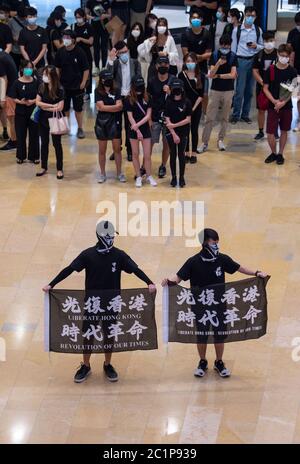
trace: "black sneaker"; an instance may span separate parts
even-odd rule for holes
[[[278,154],[277,157],[276,161],[277,165],[283,165],[285,161],[285,160],[282,154]]]
[[[208,363],[206,359],[205,360],[201,359],[199,362],[197,369],[194,372],[194,376],[197,377],[204,377],[205,374],[208,368]]]
[[[158,173],[158,177],[160,178],[164,178],[166,175],[166,167],[163,165],[162,164],[159,168]]]
[[[236,124],[238,123],[239,119],[237,117],[231,116],[230,121],[230,123],[235,125]]]
[[[225,365],[222,360],[218,360],[220,361],[215,361],[214,365],[214,369],[218,372],[221,377],[224,378],[230,377],[231,373],[230,372],[225,366]]]
[[[7,128],[3,128],[2,139],[6,141],[9,140],[9,136],[7,130]]]
[[[114,158],[114,153],[112,153],[109,158],[110,161],[114,161],[115,157]]]
[[[76,383],[80,383],[86,380],[89,375],[90,375],[91,371],[91,367],[89,366],[87,366],[83,363],[81,363],[81,365],[79,369],[77,371],[74,377],[74,382]]]
[[[190,157],[190,163],[193,164],[197,163],[197,157],[193,155]]]
[[[180,188],[186,187],[184,186],[186,185],[184,177],[181,177],[179,180],[179,184]]]
[[[261,132],[261,131],[255,136],[254,140],[257,141],[262,141],[260,140],[264,139],[264,132]]]
[[[17,148],[17,146],[16,142],[9,139],[9,140],[5,145],[0,148],[1,151],[7,151],[12,150]]]
[[[247,123],[248,124],[252,124],[252,121],[249,117],[245,117],[241,116],[241,121],[243,121]]]
[[[190,156],[185,155],[185,163],[188,164],[190,162],[191,158]]]
[[[112,365],[111,364],[107,365],[103,364],[103,369],[106,376],[109,381],[114,382],[118,381],[118,375],[116,371]]]
[[[265,159],[265,163],[267,163],[268,164],[273,162],[277,160],[277,155],[273,153],[272,153]]]
[[[172,179],[170,183],[170,184],[172,187],[176,187],[177,185],[177,177],[175,176],[176,177],[172,177]]]

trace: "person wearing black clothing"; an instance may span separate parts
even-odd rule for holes
[[[190,12],[192,13],[199,10],[200,7],[203,12],[203,25],[209,27],[215,19],[219,1],[213,0],[185,0],[184,4],[191,7]],[[223,1],[221,3],[227,6],[229,2]]]
[[[202,107],[205,114],[206,112],[208,101],[208,80],[206,76],[208,71],[207,63],[210,58],[213,47],[212,39],[210,33],[203,25],[203,18],[204,14],[202,10],[198,9],[190,12],[190,20],[191,28],[186,30],[181,37],[181,45],[183,56],[185,56],[188,52],[192,52],[196,53],[202,78],[203,90],[203,100]]]
[[[9,124],[9,133],[10,137],[8,141],[5,145],[0,148],[0,151],[8,151],[16,149],[17,145],[16,144],[15,121],[15,109],[16,105],[13,99],[9,96],[10,90],[18,75],[17,69],[14,61],[12,57],[4,51],[0,51],[0,77],[5,79],[4,86],[6,83],[6,99],[1,112],[4,112]]]
[[[1,22],[0,23],[0,48],[7,53],[10,53],[12,50],[13,39],[11,30],[8,25]],[[0,7],[0,16],[4,14],[4,10],[3,12],[1,5]]]
[[[168,57],[159,57],[156,64],[157,76],[152,78],[148,83],[147,90],[152,100],[152,121],[151,130],[152,146],[160,141],[160,135],[162,135],[162,142],[163,146],[162,153],[162,162],[159,168],[158,175],[159,179],[165,177],[166,173],[166,167],[169,157],[169,148],[166,136],[166,132],[164,122],[164,113],[167,97],[170,93],[170,83],[176,78],[169,74],[169,61]]]
[[[88,82],[86,87],[86,91],[85,100],[89,99],[92,92],[92,75],[93,59],[91,51],[91,48],[94,42],[94,32],[92,27],[87,20],[84,10],[81,7],[75,10],[74,14],[76,21],[76,23],[73,28],[76,36],[76,42],[79,47],[85,52],[89,65],[89,77]]]
[[[192,110],[192,106],[189,100],[185,97],[184,86],[183,82],[179,79],[175,78],[170,85],[171,93],[166,102],[165,117],[167,131],[166,136],[170,150],[170,165],[172,177],[171,184],[172,187],[177,187],[177,182],[176,169],[177,155],[179,160],[179,185],[182,189],[186,185],[184,177],[185,169],[185,154],[187,142],[189,136]]]
[[[85,134],[83,130],[83,99],[85,90],[89,76],[89,64],[85,52],[76,43],[76,36],[74,31],[70,30],[65,30],[63,34],[63,39],[64,47],[59,50],[58,51],[55,58],[55,65],[58,70],[61,84],[65,91],[65,101],[64,110],[67,116],[69,116],[70,109],[72,100],[78,127],[77,133],[77,137],[81,139],[85,138]]]
[[[144,25],[146,16],[150,13],[152,6],[153,0],[129,0],[130,10],[130,16],[131,26],[136,22],[140,23]]]
[[[188,259],[174,277],[162,281],[162,286],[178,284],[182,281],[190,280],[190,287],[203,287],[216,284],[225,284],[225,273],[233,274],[238,271],[243,274],[251,276],[256,276],[264,278],[268,275],[261,271],[253,271],[239,264],[227,255],[220,253],[219,248],[219,235],[214,229],[205,228],[199,235],[199,239],[202,244],[202,250],[192,257]],[[216,359],[214,367],[221,377],[230,377],[230,371],[226,368],[222,359],[224,351],[224,343],[215,343]],[[197,347],[200,358],[199,364],[194,373],[195,377],[203,377],[207,371],[208,365],[206,357],[207,344],[200,343]]]
[[[116,233],[113,225],[107,221],[102,221],[97,224],[96,231],[98,242],[95,246],[89,248],[81,252],[79,256],[67,267],[60,272],[49,284],[43,287],[43,291],[47,292],[74,272],[80,272],[85,269],[85,290],[121,290],[121,275],[123,271],[129,274],[133,273],[147,285],[150,293],[156,293],[156,287],[150,279],[124,251],[114,247],[114,241]],[[74,380],[77,383],[83,382],[91,372],[90,361],[91,354],[84,354],[82,365],[75,375]],[[108,380],[113,382],[118,380],[118,374],[111,364],[112,352],[106,352],[103,366],[104,372]]]
[[[48,168],[49,144],[49,133],[50,131],[48,119],[54,116],[54,112],[62,112],[64,105],[64,91],[59,82],[59,77],[56,69],[53,65],[49,65],[44,68],[42,78],[43,82],[38,91],[38,94],[36,100],[36,105],[42,110],[39,119],[39,132],[41,140],[41,171],[37,172],[36,176],[39,177],[43,176],[47,174]],[[61,180],[64,176],[63,171],[63,152],[61,140],[61,135],[52,134],[52,142],[55,150],[57,174],[57,179]]]
[[[297,70],[298,78],[298,85],[300,82],[300,12],[297,12],[294,18],[295,23],[295,27],[288,33],[287,43],[291,45],[292,49],[292,53],[290,59],[290,64]],[[293,130],[296,132],[300,131],[300,85],[299,84],[298,90],[298,99],[297,103],[298,115],[298,122],[296,128]]]
[[[112,45],[115,46],[117,42],[124,40],[126,29],[129,24],[130,24],[129,5],[129,0],[111,0],[111,3],[112,17],[116,16],[121,20],[123,24],[118,30],[114,30],[112,34]]]
[[[197,60],[196,54],[192,52],[184,55],[183,65],[183,69],[178,78],[182,80],[184,84],[184,88],[186,96],[192,104],[191,128],[190,132],[192,141],[192,156],[188,155],[190,146],[189,137],[187,143],[185,161],[193,164],[197,162],[198,131],[202,112],[202,105],[203,89],[199,66]]]
[[[88,0],[85,6],[85,10],[87,15],[87,19],[91,21],[91,25],[93,29],[94,43],[93,45],[94,49],[94,62],[96,70],[94,74],[99,74],[100,62],[100,51],[101,53],[101,57],[102,67],[103,69],[106,65],[108,55],[109,35],[107,30],[105,26],[107,22],[111,19],[111,2],[108,0]]]
[[[267,109],[266,107],[262,108],[260,106],[260,98],[262,93],[265,101],[267,100],[263,91],[263,87],[264,83],[263,80],[265,72],[269,69],[270,65],[274,64],[277,60],[277,50],[275,47],[275,33],[267,31],[263,33],[264,49],[262,50],[255,56],[253,64],[253,75],[256,81],[256,95],[258,115],[258,121],[259,131],[253,140],[258,141],[264,139],[265,114]]]
[[[44,57],[47,51],[47,45],[49,40],[45,29],[41,27],[36,24],[37,18],[37,10],[31,6],[30,8],[26,9],[26,14],[27,26],[20,31],[18,43],[19,44],[21,53],[24,59],[31,60],[36,68],[40,68],[44,66],[45,62]]]
[[[18,13],[9,19],[8,25],[11,29],[13,40],[13,44],[12,48],[11,55],[15,62],[17,69],[19,69],[20,63],[22,56],[20,51],[20,47],[18,43],[19,36],[20,32],[26,25],[26,18],[25,20],[26,11],[24,6],[18,6],[16,13]]]
[[[56,53],[59,48],[63,47],[63,43],[62,39],[63,33],[67,26],[63,18],[62,13],[58,12],[52,12],[50,16],[47,21],[47,28],[46,28],[48,35],[49,39],[47,56],[47,60],[48,64],[54,64],[55,58]]]
[[[157,24],[158,17],[154,14],[152,13],[148,13],[145,18],[144,29],[144,40],[153,36],[156,28]]]
[[[127,40],[127,44],[130,55],[130,58],[134,59],[138,59],[138,53],[137,49],[140,44],[143,43],[144,39],[144,34],[143,27],[141,23],[136,22],[132,24]]]
[[[37,127],[35,122],[30,119],[35,106],[36,98],[38,91],[38,82],[33,76],[33,65],[31,61],[22,60],[20,67],[20,76],[13,84],[9,93],[9,96],[14,99],[16,104],[15,117],[15,124],[17,140],[17,149],[16,153],[17,163],[21,164],[26,160],[28,154],[28,161],[39,165],[39,139]],[[29,137],[28,152],[26,144],[27,132]]]

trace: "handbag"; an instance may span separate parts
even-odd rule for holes
[[[41,112],[41,108],[37,106],[36,106],[33,111],[30,118],[33,122],[38,123],[40,118]]]
[[[69,131],[69,127],[68,118],[64,116],[62,112],[57,112],[57,110],[54,114],[54,117],[49,118],[48,122],[49,120],[50,133],[54,135],[63,135],[68,133]]]

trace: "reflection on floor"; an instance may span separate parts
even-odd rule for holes
[[[291,132],[286,152],[287,163],[283,166],[265,165],[263,161],[269,150],[265,141],[257,144],[255,152],[216,152],[216,132],[206,153],[200,156],[197,166],[188,165],[186,175],[187,187],[182,190],[170,188],[168,176],[156,189],[147,186],[137,191],[134,186],[132,164],[123,162],[129,182],[123,186],[114,180],[114,164],[108,161],[109,181],[104,185],[97,184],[97,144],[93,133],[94,113],[89,108],[85,122],[87,139],[80,141],[73,136],[64,137],[65,179],[57,182],[52,148],[49,175],[37,179],[33,165],[16,165],[14,153],[1,153],[0,162],[0,261],[0,335],[7,343],[7,360],[0,363],[0,443],[264,443],[269,442],[300,443],[299,365],[291,357],[293,337],[300,337],[299,310],[300,220],[298,135]],[[73,384],[73,374],[80,361],[79,357],[43,353],[43,298],[41,287],[84,248],[95,242],[96,207],[100,200],[111,199],[117,203],[119,192],[128,193],[128,200],[204,200],[206,207],[206,225],[220,230],[222,250],[246,266],[267,270],[272,276],[269,285],[269,328],[267,336],[257,341],[227,345],[224,358],[233,375],[225,380],[218,378],[211,368],[214,360],[213,348],[208,349],[209,371],[203,380],[192,377],[197,360],[195,347],[174,344],[167,349],[160,342],[159,351],[116,354],[112,360],[120,375],[118,384],[109,384],[101,375],[102,355],[92,357],[93,374],[85,384]],[[158,284],[164,276],[174,273],[188,256],[197,251],[183,247],[183,240],[177,237],[159,238],[119,237],[116,245],[125,249]],[[256,125],[241,124],[231,127],[230,141],[251,140],[256,132]],[[61,285],[65,288],[83,288],[83,276],[74,274]],[[153,157],[154,170],[156,174],[160,161],[161,146],[156,146]],[[134,277],[126,275],[123,279],[124,288],[139,285]],[[160,288],[157,299],[157,323],[161,331],[161,293]],[[73,119],[72,134],[76,133]]]

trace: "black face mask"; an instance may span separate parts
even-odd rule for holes
[[[137,94],[144,94],[145,90],[145,86],[138,86],[140,87],[136,87],[135,90]]]
[[[107,87],[112,87],[113,83],[113,80],[109,79],[107,81],[106,79],[103,83],[104,86]]]
[[[171,91],[172,95],[177,96],[178,96],[182,95],[182,89],[178,88],[175,89]]]
[[[160,66],[159,68],[158,66],[158,72],[163,75],[167,74],[169,72],[169,68],[167,67]]]

